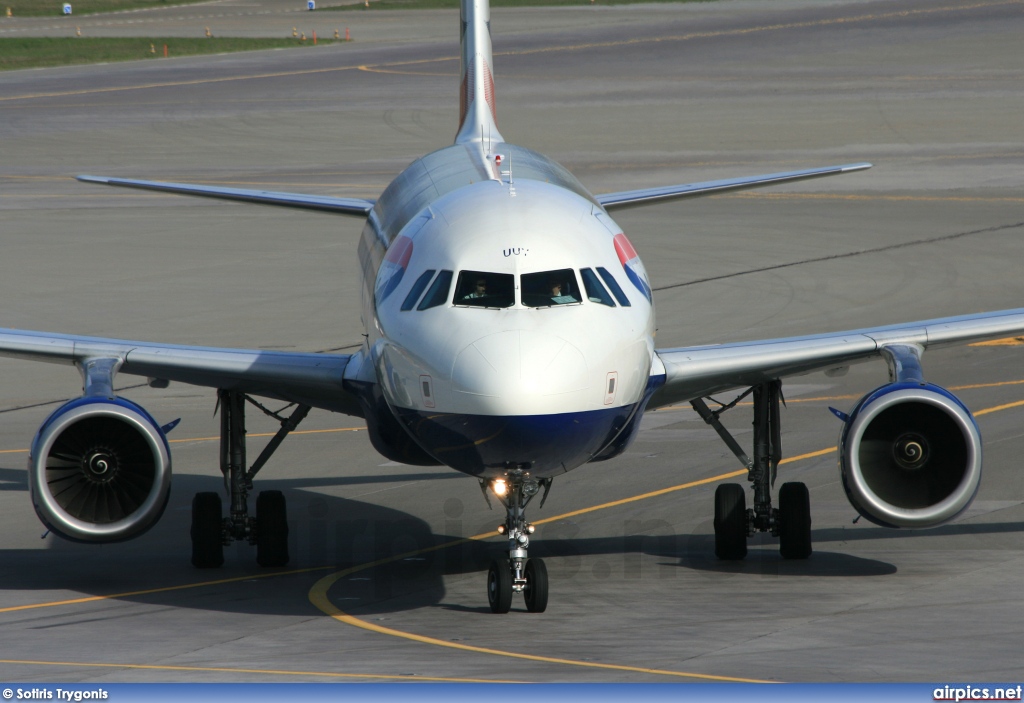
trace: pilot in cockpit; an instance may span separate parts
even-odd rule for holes
[[[487,297],[487,281],[483,278],[477,278],[474,289],[469,293],[463,296],[461,300],[469,300]]]
[[[560,304],[574,303],[580,302],[570,295],[563,295],[562,290],[562,282],[556,279],[551,279],[549,283],[550,296],[553,303]]]

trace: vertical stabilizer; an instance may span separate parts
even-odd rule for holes
[[[484,141],[499,142],[504,141],[497,129],[492,64],[489,0],[461,0],[460,32],[461,36],[461,84],[459,129],[454,143],[480,142]]]

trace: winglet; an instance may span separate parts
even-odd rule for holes
[[[490,30],[489,0],[461,0],[461,77],[459,129],[455,139],[456,144],[487,141],[496,142],[504,141],[497,129],[494,86],[492,70],[492,48]]]

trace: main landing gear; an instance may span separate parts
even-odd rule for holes
[[[522,593],[528,612],[544,612],[548,603],[548,572],[542,559],[528,557],[529,537],[535,530],[525,519],[525,507],[543,487],[542,507],[552,483],[552,479],[533,479],[520,468],[506,472],[506,478],[489,481],[481,480],[481,487],[486,498],[489,488],[506,509],[506,521],[497,530],[508,538],[508,557],[503,556],[493,560],[488,571],[487,586],[488,602],[493,613],[508,613],[511,607],[513,593]]]
[[[733,483],[719,485],[715,494],[715,554],[721,560],[741,560],[747,555],[747,539],[757,532],[767,532],[779,538],[781,556],[785,559],[807,559],[812,552],[809,495],[806,485],[799,482],[784,483],[779,490],[778,508],[772,508],[771,490],[774,485],[781,454],[779,407],[782,400],[781,381],[775,380],[753,387],[730,403],[712,412],[701,398],[690,402],[704,421],[714,428],[748,471],[748,481],[752,484],[754,507],[747,510],[745,490],[741,484]],[[718,419],[720,415],[734,406],[752,391],[754,408],[754,459],[750,459]]]
[[[248,497],[253,487],[253,479],[284,439],[308,414],[311,407],[299,404],[288,418],[269,410],[244,394],[236,391],[218,390],[218,403],[221,413],[220,466],[230,498],[229,515],[223,516],[220,493],[212,492],[197,493],[193,498],[191,532],[193,565],[198,568],[216,568],[224,563],[223,547],[237,540],[245,540],[256,546],[257,562],[262,567],[280,567],[289,563],[288,528],[285,499],[282,493],[276,490],[262,491],[257,496],[255,517],[249,516]],[[246,400],[281,422],[281,427],[251,467],[246,471],[245,422],[244,412]]]

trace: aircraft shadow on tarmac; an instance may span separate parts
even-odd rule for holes
[[[408,481],[429,478],[433,474],[413,473],[401,475],[260,481],[260,488],[284,490],[289,503],[291,564],[282,570],[262,569],[255,564],[255,548],[239,543],[225,549],[225,566],[201,571],[191,566],[189,536],[191,495],[199,491],[221,491],[222,481],[216,476],[176,475],[170,503],[162,520],[144,536],[122,544],[78,545],[50,536],[37,548],[1,549],[0,591],[70,591],[87,595],[123,594],[117,600],[236,613],[309,615],[317,612],[305,597],[312,584],[329,573],[392,557],[393,561],[355,571],[340,579],[329,592],[334,603],[355,615],[371,615],[431,606],[471,612],[488,612],[482,578],[491,560],[503,552],[500,540],[472,541],[423,552],[480,533],[479,524],[466,524],[459,501],[448,500],[440,517],[445,527],[436,533],[426,521],[392,508],[301,490],[308,487]],[[788,577],[879,577],[897,572],[895,564],[819,548],[824,544],[899,537],[915,539],[931,536],[982,535],[1023,532],[1024,525],[1016,523],[955,524],[924,531],[894,531],[872,527],[853,529],[829,528],[812,531],[817,549],[808,561],[781,560],[775,539],[754,538],[746,560],[727,563],[716,559],[710,520],[700,524],[692,534],[671,534],[671,525],[659,521],[624,523],[623,536],[591,538],[580,536],[578,524],[568,521],[539,526],[530,556],[548,558],[553,588],[572,580],[701,579],[708,583],[740,575]],[[450,604],[445,585],[445,576],[479,573],[479,603]],[[26,491],[25,471],[0,467],[0,489]],[[221,580],[238,578],[234,582],[135,595],[131,592]],[[277,572],[303,569],[303,573],[264,578]],[[39,601],[70,597],[49,595]]]
[[[28,491],[27,474],[25,469],[0,468],[0,491]]]

